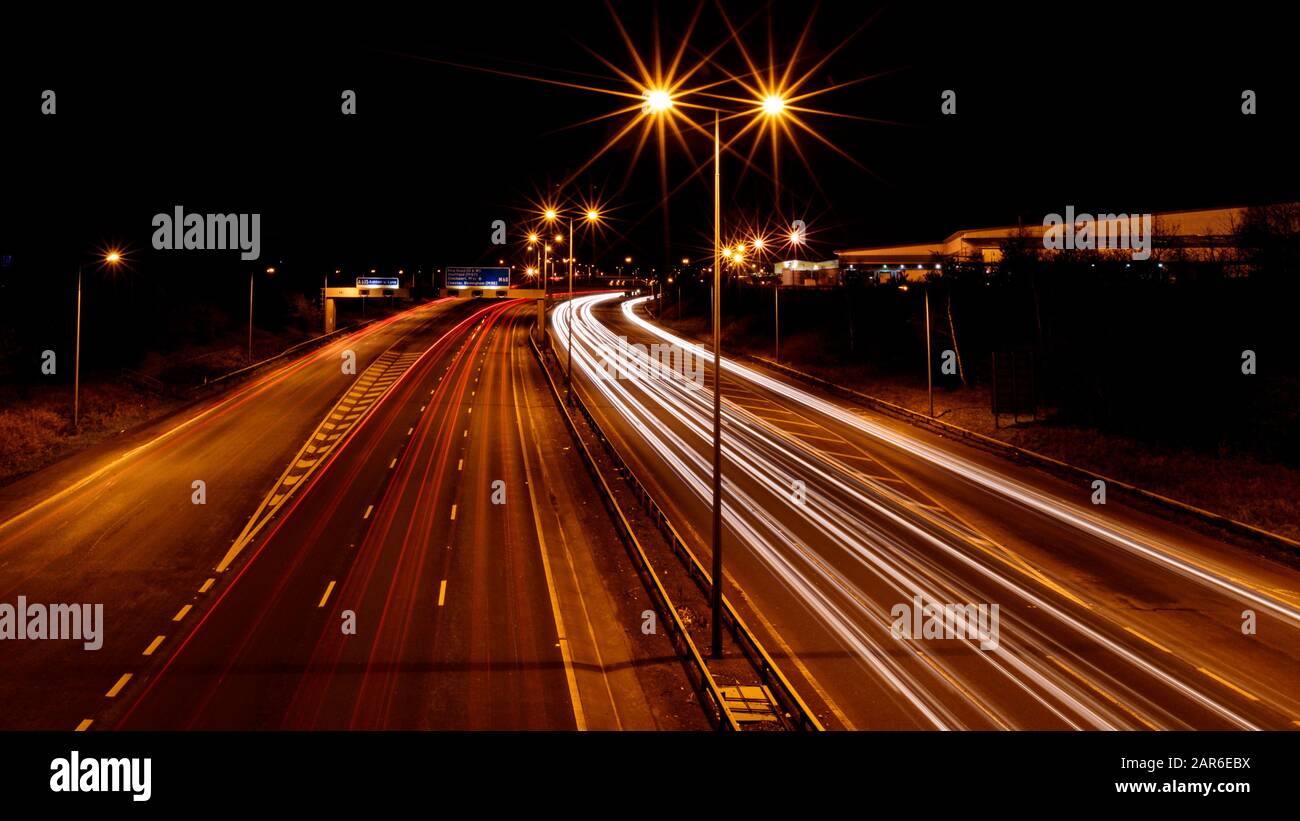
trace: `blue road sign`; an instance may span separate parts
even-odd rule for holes
[[[400,280],[396,277],[357,277],[356,282],[356,288],[365,288],[398,289],[400,286]]]
[[[506,267],[447,267],[446,272],[446,288],[508,288],[510,284],[510,269]]]

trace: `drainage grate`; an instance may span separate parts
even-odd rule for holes
[[[767,722],[779,722],[779,714],[769,689],[765,686],[745,686],[719,687],[724,702],[728,710],[738,723]]]

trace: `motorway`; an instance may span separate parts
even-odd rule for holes
[[[864,729],[1157,729],[1300,728],[1300,573],[1292,563],[1117,504],[1091,505],[1091,486],[1076,486],[896,420],[845,405],[751,367],[724,359],[724,554],[726,592],[827,726]],[[552,332],[561,356],[572,327],[576,381],[600,425],[704,563],[710,564],[712,354],[655,326],[641,314],[646,301],[598,295],[581,297],[554,310]],[[972,637],[895,637],[893,627],[917,600],[924,606],[997,604],[1001,623],[992,645]],[[620,348],[620,339],[694,353],[706,363],[704,387],[689,377],[690,368],[653,371],[644,349]]]
[[[0,601],[104,602],[107,626],[103,650],[90,652],[71,642],[8,642],[0,687],[5,728],[72,729],[426,728],[537,729],[693,728],[703,725],[666,636],[643,636],[637,628],[648,601],[574,452],[526,342],[531,305],[444,299],[380,321],[103,448],[79,455],[5,489],[0,504]],[[206,481],[207,504],[193,504],[192,481]],[[356,355],[355,373],[340,368],[346,350]]]

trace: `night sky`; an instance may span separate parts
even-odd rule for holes
[[[12,256],[8,294],[17,270],[28,280],[64,276],[81,253],[107,242],[127,245],[136,277],[245,277],[248,266],[231,253],[166,253],[150,249],[150,217],[180,204],[196,212],[261,212],[264,259],[314,283],[327,271],[396,270],[493,261],[503,253],[489,245],[491,220],[506,218],[517,241],[528,202],[587,160],[624,120],[576,125],[618,107],[615,98],[459,68],[454,63],[625,88],[586,48],[629,70],[633,65],[604,3],[565,2],[514,6],[492,3],[431,4],[417,17],[315,12],[293,20],[221,8],[132,19],[116,14],[77,23],[52,18],[43,29],[6,26],[3,60],[4,208],[0,253]],[[1178,5],[1135,14],[1127,5],[947,11],[909,4],[874,8],[861,3],[731,5],[727,9],[753,55],[765,61],[769,25],[779,62],[787,59],[810,13],[814,19],[796,73],[805,72],[850,33],[869,23],[808,80],[808,89],[882,75],[817,98],[815,106],[895,124],[811,116],[808,121],[875,175],[804,137],[811,176],[787,148],[782,155],[781,197],[758,172],[739,180],[740,160],[726,160],[728,222],[806,219],[819,257],[838,247],[935,240],[963,227],[1040,220],[1072,203],[1081,211],[1161,211],[1292,199],[1298,189],[1292,121],[1298,98],[1290,29],[1276,12],[1233,11],[1231,18]],[[577,180],[573,188],[609,200],[611,221],[597,248],[608,262],[627,253],[648,262],[707,252],[709,193],[705,178],[686,185],[669,201],[668,249],[653,146],[631,167],[635,139],[626,139]],[[643,55],[652,55],[652,3],[620,3],[613,6]],[[728,37],[717,9],[706,4],[684,61],[696,61]],[[665,54],[672,54],[695,4],[661,3],[658,20]],[[710,144],[697,134],[687,139],[692,161],[675,142],[668,145],[670,186],[709,156]],[[728,44],[713,59],[734,73],[746,73],[740,52]],[[1259,115],[1241,116],[1239,96],[1246,87],[1259,93]],[[358,91],[358,116],[340,115],[340,91]],[[38,113],[44,87],[58,91],[58,115]],[[942,90],[957,90],[957,116],[939,114]],[[708,66],[697,75],[701,83],[724,78]],[[763,148],[757,168],[770,168]]]

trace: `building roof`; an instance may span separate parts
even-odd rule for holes
[[[1019,233],[1022,227],[1013,225],[958,230],[946,238],[943,242],[861,248],[836,251],[836,255],[844,262],[855,264],[900,264],[932,262],[935,255],[956,256],[968,254],[980,248],[994,247]],[[1214,209],[1198,209],[1157,213],[1153,215],[1158,231],[1164,234],[1186,237],[1209,236],[1222,236],[1231,232],[1232,223],[1245,210],[1244,206]],[[1046,229],[1041,223],[1022,226],[1025,234],[1032,237],[1041,237]]]

